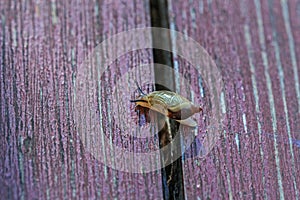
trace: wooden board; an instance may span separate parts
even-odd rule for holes
[[[96,155],[87,148],[86,141],[78,134],[83,126],[91,128],[84,120],[80,125],[78,119],[78,115],[95,115],[89,119],[91,124],[99,124],[100,120],[96,116],[100,116],[107,111],[108,96],[113,97],[108,91],[117,88],[117,80],[124,78],[123,91],[117,91],[119,99],[119,109],[123,108],[121,103],[122,95],[128,99],[133,96],[132,91],[137,89],[133,79],[149,81],[154,79],[152,67],[139,68],[135,66],[152,62],[152,50],[143,50],[127,53],[110,65],[101,78],[106,80],[98,89],[103,92],[96,93],[98,84],[92,84],[83,97],[89,98],[89,105],[82,105],[90,110],[80,110],[77,100],[84,94],[75,89],[79,81],[83,81],[86,87],[88,81],[97,83],[97,80],[80,79],[89,77],[82,72],[93,74],[92,68],[85,68],[82,64],[99,44],[112,35],[135,28],[150,26],[150,14],[149,1],[81,1],[4,1],[0,2],[1,18],[0,38],[1,44],[1,51],[0,112],[1,151],[0,156],[0,193],[2,199],[81,199],[85,198],[94,199],[162,199],[161,175],[159,170],[149,173],[142,174],[123,172],[107,167],[105,163],[100,162]],[[134,148],[147,149],[147,146],[135,146],[133,140],[119,135],[115,145],[126,146],[130,149]],[[105,49],[104,53],[115,51],[115,49]],[[120,116],[111,116],[104,119],[109,120]],[[83,132],[89,137],[89,132]],[[100,104],[104,110],[99,109]],[[121,76],[128,72],[127,76]]]
[[[184,160],[184,182],[186,199],[299,199],[300,170],[299,121],[299,56],[299,12],[299,2],[274,0],[270,1],[183,1],[168,1],[169,9],[170,27],[194,39],[205,48],[216,64],[222,75],[225,88],[224,92],[225,96],[226,119],[224,123],[224,131],[220,135],[220,139],[213,151],[204,158],[196,158],[195,153],[192,159]],[[191,64],[182,58],[175,57],[180,72],[189,75],[193,88],[201,88],[203,84],[198,81],[198,76],[192,70]],[[203,120],[214,118],[209,113],[209,93],[202,96],[196,89],[195,100],[203,98],[204,109]],[[200,149],[201,144],[194,142],[192,150]],[[187,91],[179,87],[183,93]],[[172,39],[176,41],[176,36]],[[189,50],[193,53],[193,49]]]
[[[118,155],[107,156],[110,160],[104,161],[98,158],[100,150],[115,145],[131,151],[147,152],[159,148],[157,136],[139,141],[127,131],[142,123],[129,100],[138,96],[135,80],[139,82],[145,92],[153,91],[155,69],[149,63],[153,62],[152,49],[137,50],[125,53],[109,64],[103,74],[86,64],[92,54],[100,44],[111,36],[124,31],[151,26],[150,3],[146,1],[96,1],[55,1],[0,1],[1,20],[0,37],[0,185],[0,194],[2,199],[69,199],[73,198],[106,199],[161,199],[166,196],[168,187],[160,170],[144,173],[133,173],[116,170],[119,166],[110,167],[110,162],[119,164]],[[164,23],[198,42],[208,53],[222,76],[224,90],[220,97],[220,104],[225,117],[222,131],[217,133],[219,138],[207,155],[201,158],[202,136],[206,134],[209,122],[213,121],[211,98],[213,94],[208,91],[208,83],[197,69],[188,59],[173,54],[173,60],[164,61],[173,63],[174,69],[188,81],[184,84],[174,77],[176,91],[194,102],[203,106],[203,113],[195,115],[199,126],[197,138],[182,158],[184,193],[186,199],[300,199],[300,143],[299,120],[300,114],[299,61],[300,28],[299,2],[291,0],[250,1],[226,0],[222,1],[168,0],[168,7],[163,8],[170,18]],[[111,48],[103,48],[100,56],[111,58],[131,41],[143,44],[143,40],[133,38],[117,44]],[[104,129],[109,143],[95,145],[94,134]],[[175,41],[180,37],[171,34],[172,48],[176,49]],[[194,55],[195,49],[185,48],[184,52]],[[152,161],[153,166],[159,165],[159,159]]]

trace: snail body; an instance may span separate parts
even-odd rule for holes
[[[165,90],[159,91],[154,91],[148,94],[144,94],[140,88],[138,87],[141,94],[140,98],[135,100],[130,101],[136,103],[136,105],[148,108],[164,115],[179,122],[181,124],[193,127],[197,126],[196,121],[191,118],[192,115],[202,111],[202,108],[193,104],[193,103],[184,97],[174,92]]]

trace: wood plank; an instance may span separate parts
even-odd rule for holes
[[[79,80],[84,81],[90,75],[96,75],[94,71],[88,71],[88,74],[81,74],[87,70],[82,68],[82,64],[95,47],[110,36],[130,29],[150,26],[149,1],[84,1],[2,1],[0,6],[1,12],[1,29],[0,33],[1,49],[0,113],[1,150],[0,158],[0,193],[3,199],[69,199],[73,198],[86,199],[162,199],[161,175],[159,171],[141,174],[118,171],[107,166],[98,160],[94,152],[86,148],[91,140],[85,140],[77,135],[83,127],[92,128],[92,124],[106,123],[115,120],[124,120],[123,112],[116,115],[108,110],[108,104],[117,102],[117,110],[122,111],[134,94],[135,87],[134,78],[144,84],[154,82],[153,70],[149,67],[139,68],[135,66],[152,62],[152,50],[139,50],[125,54],[112,63],[102,77],[102,84],[97,88],[98,79],[88,79],[83,84],[93,83],[83,97],[81,92],[75,89]],[[132,150],[148,151],[157,140],[151,138],[143,144],[135,144],[134,138],[116,133],[108,135],[112,144]],[[84,122],[78,123],[78,113],[74,111],[81,111],[82,116],[88,116],[91,124]],[[79,109],[77,99],[85,97],[89,98],[83,106],[89,110]],[[110,92],[116,89],[118,99],[114,101],[105,100],[113,97]],[[106,49],[101,53],[113,55],[118,49]],[[110,114],[104,120],[98,117],[106,114]],[[109,131],[113,127],[103,127]],[[153,88],[148,87],[148,91]]]
[[[186,153],[191,159],[184,160],[185,199],[267,199],[277,199],[281,198],[292,199],[299,198],[299,183],[300,179],[299,162],[300,151],[299,144],[300,135],[298,126],[299,118],[299,54],[299,20],[296,10],[297,5],[295,1],[215,1],[169,1],[169,7],[170,27],[194,39],[207,50],[221,72],[225,87],[226,118],[220,139],[214,149],[203,159],[192,153],[201,148],[201,143],[194,142],[190,151]],[[194,91],[194,101],[201,101],[204,106],[203,121],[199,122],[201,128],[197,137],[200,141],[208,119],[215,117],[210,115],[209,98],[211,94],[208,94],[204,84],[199,81],[199,74],[193,70],[193,66],[183,58],[175,57],[174,62],[178,63],[180,73],[190,78],[192,87]],[[180,92],[189,94],[189,90],[179,86]],[[200,89],[204,87],[204,94]],[[193,49],[188,49],[192,53]]]

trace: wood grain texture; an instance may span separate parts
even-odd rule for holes
[[[299,127],[299,56],[299,18],[299,1],[281,1],[277,0],[265,1],[256,0],[252,1],[191,1],[169,1],[169,7],[170,27],[185,34],[199,42],[208,52],[215,61],[222,75],[225,86],[225,96],[226,116],[225,129],[217,145],[211,153],[204,159],[189,159],[184,162],[184,180],[186,199],[195,199],[299,199],[300,169],[300,150],[297,142],[300,136]],[[189,63],[182,58],[175,58],[181,72],[190,75],[192,85],[202,89],[203,85],[198,81],[197,76],[190,69]],[[196,90],[195,99],[202,97]],[[192,149],[197,149],[197,143],[193,143]],[[209,106],[205,99],[203,104]],[[208,114],[204,117],[215,117]],[[187,89],[180,88],[184,93]]]
[[[76,81],[82,74],[81,64],[96,46],[111,35],[134,28],[150,26],[149,1],[86,1],[1,1],[0,5],[1,15],[0,41],[1,45],[1,51],[0,112],[1,151],[0,156],[0,199],[160,199],[162,196],[160,171],[143,174],[124,173],[107,167],[86,150],[82,140],[77,136],[78,126],[74,110],[79,106],[74,101],[74,96]],[[89,103],[91,110],[101,104],[104,108],[107,104],[105,92],[110,89],[116,87],[116,80],[125,72],[137,65],[152,62],[152,50],[142,50],[132,53],[128,53],[109,66],[108,70],[102,78],[108,80],[101,87],[103,92],[100,98],[93,97]],[[123,85],[126,90],[120,92],[119,96],[125,95],[130,98],[135,86],[133,80],[153,79],[150,68],[143,70],[133,70],[132,74],[126,77],[131,79],[132,85],[131,90],[127,92],[129,81]],[[129,148],[145,148],[134,146],[133,141],[119,136],[119,145],[129,144]],[[94,117],[93,122],[98,123]],[[113,48],[106,51],[114,51]]]
[[[99,79],[84,79],[95,74],[93,70],[82,68],[82,63],[92,52],[95,47],[110,36],[131,29],[151,26],[149,1],[100,0],[68,1],[7,1],[2,0],[0,4],[0,177],[0,199],[163,199],[162,176],[160,170],[154,172],[141,174],[121,172],[108,167],[86,148],[85,141],[77,134],[84,128],[101,122],[110,139],[109,145],[114,144],[133,151],[146,152],[157,148],[158,142],[155,137],[141,143],[127,134],[121,134],[120,127],[108,125],[115,121],[121,122],[125,128],[128,118],[134,118],[139,123],[137,114],[126,115],[128,110],[135,110],[128,100],[137,95],[134,79],[138,81],[146,92],[153,91],[154,69],[150,66],[138,69],[137,65],[153,63],[152,50],[146,49],[126,53],[111,64],[100,79],[104,80],[101,85],[96,84]],[[223,106],[226,112],[224,131],[213,150],[204,158],[197,158],[201,146],[200,139],[212,117],[206,82],[189,62],[183,58],[174,56],[171,62],[190,84],[190,88],[175,82],[177,92],[203,107],[203,112],[197,116],[199,127],[199,134],[183,158],[184,196],[189,199],[300,199],[300,193],[300,88],[299,83],[300,27],[299,0],[250,0],[228,0],[206,1],[187,0],[169,1],[167,10],[169,18],[170,28],[185,34],[194,39],[205,48],[216,64],[222,75],[225,85]],[[86,80],[85,86],[90,86],[84,94],[75,90],[79,80]],[[83,106],[89,110],[81,110],[76,101],[82,94],[87,100]],[[89,121],[79,124],[77,117],[87,115]],[[117,49],[106,49],[104,53],[114,53]],[[111,110],[111,104],[117,105]],[[160,161],[153,161],[154,166]],[[193,48],[184,50],[192,52]]]

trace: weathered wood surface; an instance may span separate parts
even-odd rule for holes
[[[0,1],[1,16],[0,41],[0,135],[0,191],[1,199],[68,199],[72,198],[107,199],[161,199],[163,196],[161,171],[142,174],[126,173],[108,168],[85,149],[84,141],[76,133],[87,124],[77,124],[78,110],[74,101],[81,93],[75,90],[77,77],[87,77],[80,65],[98,44],[111,35],[134,28],[151,26],[149,1],[107,1]],[[225,87],[224,94],[224,105],[226,109],[226,118],[224,131],[214,149],[204,158],[197,158],[194,150],[199,150],[199,143],[195,142],[183,161],[184,191],[186,199],[300,199],[300,129],[298,124],[300,115],[299,68],[300,42],[300,2],[295,0],[244,1],[206,1],[186,0],[174,1],[168,0],[169,27],[183,33],[194,39],[206,49],[215,62],[222,75]],[[129,70],[130,72],[117,95],[124,105],[133,95],[134,79],[151,83],[155,79],[152,67],[132,69],[137,65],[153,62],[152,51],[142,50],[126,54],[113,63],[103,77],[104,81],[99,94],[110,97],[110,92],[116,85],[116,80]],[[211,116],[209,98],[204,81],[200,82],[199,75],[187,61],[175,56],[173,61],[178,69],[191,84],[195,91],[183,87],[177,82],[178,92],[204,106],[204,113],[198,116],[200,128],[198,138],[204,131]],[[157,147],[156,139],[138,144],[116,131],[109,141],[132,150],[147,151]],[[93,93],[89,102],[84,106],[88,107],[90,116],[99,114],[100,110],[95,109],[102,105],[104,116],[110,116],[109,102]],[[120,105],[120,114],[115,120],[125,120],[121,112],[126,113],[125,107]],[[90,123],[96,123],[103,119],[89,117]],[[111,121],[112,117],[106,117],[103,122]],[[108,131],[115,130],[108,126],[104,126]],[[106,53],[115,51],[109,48]]]
[[[256,0],[252,1],[183,1],[169,1],[169,7],[170,27],[185,34],[199,42],[209,53],[221,71],[225,87],[225,93],[226,119],[224,132],[216,148],[204,159],[191,159],[184,161],[184,175],[185,194],[187,199],[300,199],[300,155],[299,140],[300,136],[299,125],[300,102],[299,89],[299,55],[300,30],[299,1],[281,1],[277,0],[265,1]],[[181,71],[188,74],[189,64],[180,58],[175,58]],[[201,86],[192,73],[191,80],[194,85]],[[195,98],[201,96],[196,93]],[[289,142],[289,137],[294,139]]]
[[[130,29],[150,26],[149,2],[145,1],[0,1],[1,19],[0,38],[1,44],[1,79],[0,83],[1,97],[0,131],[1,135],[0,170],[0,191],[1,199],[112,199],[162,199],[161,175],[159,171],[143,174],[136,174],[121,172],[107,167],[86,150],[82,140],[77,136],[78,126],[75,111],[78,105],[74,103],[76,79],[80,76],[84,76],[81,64],[98,44],[111,35]],[[115,79],[135,65],[152,62],[152,50],[142,50],[134,54],[126,54],[111,65],[104,78],[108,81],[101,87],[106,98],[105,91],[115,86]],[[150,68],[143,70],[134,70],[134,77],[126,77],[132,79],[132,85],[131,89],[135,87],[133,79],[153,79]],[[97,108],[97,97],[91,96],[95,99],[90,99],[89,105],[91,110]],[[124,137],[118,138],[122,140],[120,145],[130,144],[128,148],[133,148],[133,144]],[[123,95],[132,96],[132,91],[120,91],[120,99]],[[105,98],[100,97],[100,104],[107,105]],[[92,123],[97,123],[98,118],[92,118]],[[143,149],[140,144],[137,148]],[[113,48],[106,51],[114,51]]]

